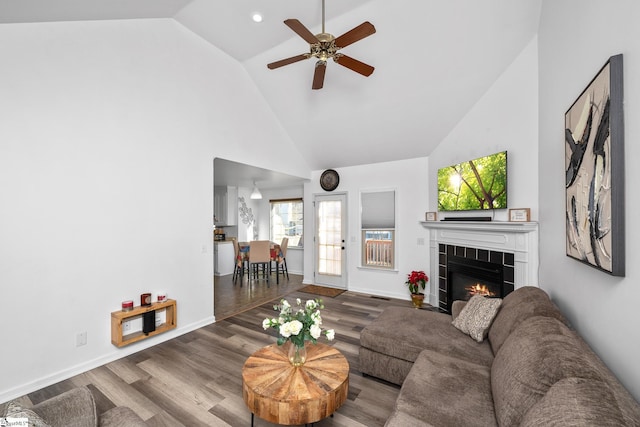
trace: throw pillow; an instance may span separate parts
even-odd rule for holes
[[[8,418],[28,418],[28,425],[31,427],[50,427],[40,416],[30,409],[26,408],[22,408],[22,406],[16,402],[10,402],[7,406],[3,417]]]
[[[502,302],[501,298],[486,298],[481,295],[474,295],[463,308],[458,316],[452,321],[452,325],[478,342],[482,342],[487,335],[489,328]]]

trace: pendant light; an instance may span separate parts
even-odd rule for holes
[[[249,198],[255,200],[262,199],[262,195],[257,186],[254,180],[254,185],[253,190]]]

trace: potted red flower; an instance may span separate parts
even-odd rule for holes
[[[424,290],[429,279],[428,278],[424,271],[413,271],[408,274],[406,284],[408,285],[412,300],[413,304],[417,308],[421,307],[424,299],[424,293],[420,292],[421,289]]]

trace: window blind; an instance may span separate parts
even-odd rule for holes
[[[395,191],[390,191],[368,192],[361,193],[361,206],[362,210],[361,214],[362,226],[363,229],[382,229],[395,228]]]

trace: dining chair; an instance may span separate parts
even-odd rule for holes
[[[251,241],[249,244],[249,270],[258,280],[259,276],[259,267],[262,267],[263,275],[267,281],[267,285],[270,286],[269,281],[271,257],[270,250],[270,242],[267,240],[262,240],[260,241]]]
[[[288,245],[289,238],[284,237],[280,245],[280,249],[281,253],[279,258],[276,256],[275,260],[276,272],[277,276],[281,271],[284,279],[285,273],[288,281],[289,277],[288,272],[286,261],[286,256]]]
[[[246,270],[248,274],[248,265],[245,269],[247,262],[246,258],[243,253],[241,253],[239,244],[235,238],[231,238],[233,242],[234,248],[234,269],[233,278],[234,284],[239,276],[241,279],[240,285],[242,288],[242,284],[245,270]]]

